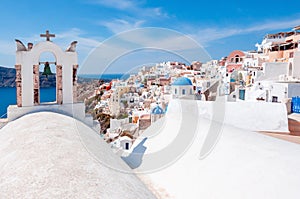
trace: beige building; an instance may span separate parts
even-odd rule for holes
[[[123,94],[129,92],[129,87],[125,85],[121,85],[123,86],[117,86],[111,90],[114,92],[112,93],[110,98],[109,101],[109,108],[111,115],[115,115],[116,116],[120,113],[121,109],[120,103],[120,99]]]

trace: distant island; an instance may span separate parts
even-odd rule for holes
[[[14,68],[9,68],[1,66],[0,67],[0,87],[15,87],[15,83],[16,71]],[[56,79],[55,75],[51,75],[46,78],[46,76],[42,75],[42,72],[40,72],[40,87],[43,88],[55,87],[56,85]]]

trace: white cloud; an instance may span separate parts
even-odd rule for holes
[[[98,46],[103,39],[102,37],[95,38],[87,37],[85,32],[79,29],[75,28],[69,30],[64,32],[58,33],[56,37],[58,45],[63,46],[61,47],[65,46],[66,49],[72,41],[78,41],[77,50],[79,52],[89,53],[92,49]]]
[[[113,19],[111,18],[104,20],[106,21],[101,21],[96,24],[103,26],[109,30],[114,33],[118,33],[132,29],[139,28],[144,25],[148,22],[152,22],[153,19],[158,20],[169,18],[168,14],[160,7],[147,7],[145,1],[123,0],[89,0],[90,3],[110,8],[118,10],[118,18]]]
[[[138,28],[142,26],[142,24],[146,21],[142,20],[138,20],[130,21],[122,19],[116,19],[112,21],[105,21],[98,23],[101,25],[105,27],[114,33],[118,33],[129,30]]]
[[[83,31],[79,29],[75,28],[62,32],[51,32],[50,30],[50,33],[55,33],[55,38],[50,39],[54,42],[64,50],[69,46],[72,41],[78,41],[77,48],[79,63],[81,63],[90,52],[95,48],[100,45],[100,43],[105,39],[101,37],[94,38],[87,36],[87,34]],[[0,41],[0,54],[4,55],[3,54],[15,56],[15,51],[16,47],[14,43],[14,41],[9,42],[5,41]],[[25,44],[26,46],[27,42],[31,42],[35,44],[37,43],[45,40],[45,38],[41,38],[39,34],[35,34],[29,37],[18,38]],[[10,64],[8,65],[13,65],[14,59],[12,59]]]
[[[0,40],[0,66],[13,67],[15,64],[15,56],[16,46],[14,41],[12,40],[10,41]]]
[[[292,19],[292,20],[274,21],[265,22],[265,23],[246,28],[245,31],[246,33],[251,32],[266,30],[273,31],[271,30],[286,29],[291,28],[291,29],[295,26],[299,25],[300,23],[300,19]]]
[[[129,0],[91,0],[93,1],[89,1],[92,3],[101,5],[112,8],[120,10],[131,9],[135,9],[137,6],[136,2]]]
[[[76,28],[72,28],[72,29],[62,32],[51,32],[50,30],[50,33],[55,34],[55,38],[49,38],[63,49],[63,50],[67,48],[72,41],[78,41],[77,50],[77,51],[81,51],[85,53],[87,53],[94,48],[98,46],[103,39],[104,38],[93,38],[86,36],[85,37],[86,33],[81,30]],[[37,43],[45,40],[45,38],[41,38],[39,34],[34,34],[33,36],[20,38],[21,41],[26,45],[27,42],[31,42],[35,44]]]
[[[124,31],[111,37],[104,41],[101,45],[102,46],[108,47],[116,49],[124,49],[122,50],[130,49],[155,48],[163,50],[174,51],[188,50],[192,49],[201,48],[196,41],[187,35],[185,35],[182,33],[169,29],[154,27],[148,27],[144,28],[137,28],[129,29],[129,31]]]
[[[135,66],[135,63],[149,63],[149,58],[145,55],[156,55],[153,60],[157,59],[161,55],[169,55],[171,59],[175,57],[180,57],[189,62],[196,60],[209,60],[210,58],[206,51],[193,40],[190,38],[176,31],[162,28],[140,28],[118,34],[106,40],[91,53],[81,69],[80,73],[94,73],[106,71],[106,67],[111,67],[118,59],[126,60],[126,64],[121,64],[120,67],[127,65]],[[129,56],[132,59],[125,59]],[[169,61],[167,58],[163,61]],[[130,55],[137,55],[135,57]]]
[[[241,30],[237,29],[229,28],[231,29],[222,28],[224,29],[214,28],[203,28],[205,29],[200,29],[194,32],[195,33],[188,34],[189,36],[193,38],[202,45],[205,46],[207,46],[210,42],[225,38],[240,34],[241,34]]]
[[[145,7],[143,3],[141,1],[125,0],[91,0],[90,3],[91,3],[107,7],[130,13],[134,16],[145,17],[168,17],[168,14],[164,12],[163,11],[161,7]]]
[[[0,53],[6,55],[15,55],[16,47],[16,46],[14,41],[8,41],[0,40]]]
[[[295,26],[300,24],[300,19],[295,19],[293,20],[272,21],[268,21],[260,24],[255,24],[248,27],[237,27],[215,28],[204,28],[198,29],[193,33],[189,34],[189,35],[200,43],[205,46],[209,45],[210,42],[225,38],[231,37],[233,36],[245,34],[249,34],[260,31],[266,31],[266,35],[268,30],[269,31],[273,31],[278,30],[291,29]]]

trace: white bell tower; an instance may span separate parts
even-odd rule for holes
[[[50,34],[47,29],[46,34],[39,35],[46,38],[46,41],[43,41],[36,44],[28,43],[27,47],[19,40],[16,39],[17,48],[16,55],[16,81],[17,105],[13,105],[9,106],[7,111],[8,115],[8,120],[11,121],[16,119],[26,114],[35,112],[46,111],[56,112],[70,116],[85,122],[86,121],[85,114],[85,107],[84,103],[77,103],[77,74],[78,64],[76,48],[77,41],[73,41],[69,47],[64,51],[49,39],[56,36],[54,34]],[[40,76],[39,68],[41,63],[39,61],[41,54],[46,52],[54,55],[55,60],[52,64],[56,64],[56,101],[49,103],[40,103],[40,91],[39,74]]]
[[[55,37],[55,34],[49,34],[49,31],[46,31],[46,34],[41,34],[41,37],[46,37],[46,41],[40,42],[35,45],[30,42],[27,49],[21,41],[17,40],[16,63],[15,67],[16,69],[17,103],[18,107],[39,105],[39,95],[40,91],[39,80],[39,66],[40,64],[39,59],[41,54],[45,52],[52,52],[56,60],[56,104],[68,104],[76,102],[76,76],[78,66],[77,59],[77,54],[74,49],[71,50],[70,48],[64,51],[57,45],[51,41],[50,42],[50,37]]]

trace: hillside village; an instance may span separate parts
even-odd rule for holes
[[[159,63],[153,66],[145,66],[141,68],[137,74],[132,75],[126,80],[112,80],[111,82],[101,84],[87,100],[88,104],[92,102],[95,104],[93,114],[101,123],[101,136],[117,151],[129,150],[136,138],[140,135],[152,124],[164,116],[168,109],[168,105],[171,99],[184,99],[206,101],[213,101],[219,96],[224,96],[227,102],[250,102],[273,103],[285,103],[287,110],[287,114],[295,113],[299,113],[299,101],[297,96],[300,96],[300,25],[287,32],[283,32],[268,34],[256,46],[255,50],[248,51],[234,50],[229,55],[218,60],[212,60],[206,63],[196,61],[189,65],[177,62],[167,62]],[[300,131],[297,127],[295,131]]]
[[[25,46],[20,40],[16,40],[17,45],[15,70],[16,98],[16,105],[8,105],[6,118],[0,120],[0,142],[1,150],[0,161],[3,171],[0,195],[4,198],[46,197],[77,198],[250,198],[298,198],[300,179],[296,171],[300,162],[298,155],[300,151],[299,99],[300,69],[299,28],[295,27],[292,31],[267,35],[254,51],[247,52],[236,50],[220,60],[212,60],[206,63],[196,61],[189,64],[171,61],[141,67],[137,74],[132,74],[127,80],[115,79],[109,82],[98,80],[80,83],[77,73],[79,67],[76,49],[76,41],[71,42],[70,46],[64,49],[50,40],[54,35],[47,30],[45,34],[40,34],[47,40]],[[43,103],[40,97],[41,88],[40,73],[40,54],[46,51],[52,52],[56,58],[56,101]],[[274,138],[274,135],[286,137],[286,135],[298,138],[298,142],[293,139],[287,141]],[[43,74],[48,75],[52,74],[45,62]],[[77,96],[85,97],[84,103]]]

